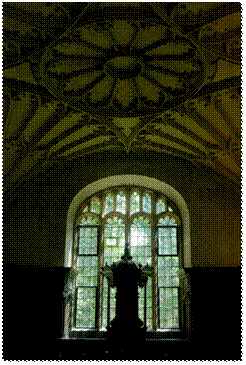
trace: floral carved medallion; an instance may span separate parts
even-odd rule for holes
[[[160,24],[155,21],[145,22],[118,19],[118,20],[100,23],[92,23],[77,27],[61,38],[46,51],[42,57],[39,69],[41,83],[58,98],[76,109],[86,111],[92,114],[110,117],[131,117],[155,114],[171,108],[183,102],[199,89],[207,76],[208,65],[203,55],[199,53],[195,45],[165,24]]]

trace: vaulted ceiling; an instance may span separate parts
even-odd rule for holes
[[[241,36],[241,22],[240,3],[222,2],[172,3],[22,3],[3,3],[3,64],[4,182],[5,193],[11,193],[22,182],[57,163],[108,150],[150,150],[187,159],[200,168],[209,167],[217,177],[240,187],[241,102],[240,98],[241,54],[240,42]]]

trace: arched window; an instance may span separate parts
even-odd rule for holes
[[[78,210],[76,216],[72,266],[76,274],[71,315],[71,330],[78,333],[93,331],[98,334],[106,330],[107,323],[115,317],[115,299],[116,289],[109,287],[106,279],[102,276],[101,271],[102,266],[119,261],[124,252],[126,243],[130,243],[130,251],[134,261],[142,265],[151,264],[154,268],[154,275],[148,279],[146,293],[143,288],[139,288],[139,318],[144,320],[144,295],[146,295],[146,318],[147,330],[150,334],[158,332],[178,332],[183,330],[185,325],[184,316],[186,316],[182,292],[182,278],[180,282],[180,274],[184,265],[184,254],[182,238],[182,217],[175,203],[159,192],[141,187],[129,186],[119,186],[98,192],[84,201]]]

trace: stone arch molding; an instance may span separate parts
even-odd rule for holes
[[[69,207],[67,216],[66,233],[65,259],[64,266],[67,267],[71,267],[72,261],[72,251],[74,235],[74,230],[73,230],[76,213],[82,202],[90,196],[100,191],[111,187],[123,185],[135,185],[159,191],[176,203],[180,211],[182,217],[183,223],[184,253],[184,267],[187,268],[191,267],[191,255],[190,232],[190,218],[188,209],[185,201],[178,191],[166,183],[157,179],[141,175],[128,174],[126,175],[116,175],[97,180],[83,188],[73,199]]]

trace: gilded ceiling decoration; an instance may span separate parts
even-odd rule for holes
[[[10,194],[24,181],[56,164],[62,164],[69,160],[108,150],[129,151],[152,151],[187,159],[199,168],[211,168],[219,184],[222,180],[240,188],[241,102],[240,93],[241,59],[241,22],[240,3],[161,3],[3,3],[3,38],[4,42],[3,61],[4,68],[3,79],[4,190]]]

